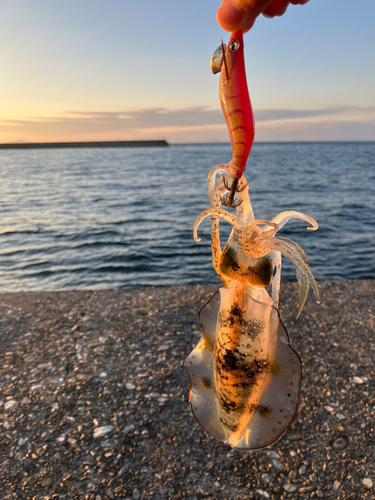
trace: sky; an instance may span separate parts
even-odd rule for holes
[[[230,36],[217,25],[215,16],[220,0],[141,0],[0,0],[0,142],[30,142],[165,139],[171,143],[208,142],[229,142],[228,134],[221,111],[218,95],[219,75],[211,75],[209,62],[222,37],[225,43]],[[283,17],[271,19],[260,17],[244,39],[248,86],[254,110],[257,141],[375,140],[375,31],[373,27],[375,16],[375,0],[312,0],[305,6],[291,6]]]

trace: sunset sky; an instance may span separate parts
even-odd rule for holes
[[[229,35],[220,29],[214,17],[220,0],[141,0],[0,0],[0,143],[11,142],[83,141],[167,138],[170,143],[229,141],[218,99],[218,75],[212,75],[209,68],[210,57],[222,39],[226,42]],[[284,17],[272,19],[259,18],[251,31],[245,35],[245,50],[248,84],[256,121],[256,141],[330,140],[375,140],[375,0],[311,0],[306,6],[290,6]]]

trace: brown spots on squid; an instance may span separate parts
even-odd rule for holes
[[[242,333],[249,339],[253,341],[254,340],[262,333],[265,327],[265,322],[259,319],[254,318],[250,318],[245,322],[243,322]]]
[[[246,284],[249,284],[262,287],[268,286],[271,282],[273,276],[274,268],[273,260],[268,257],[261,258],[253,266],[241,266],[238,262],[238,257],[236,251],[233,247],[229,246],[225,251],[222,256],[220,264],[220,271],[226,276]],[[247,248],[247,245],[242,245],[241,253],[246,255],[251,253],[251,248]]]
[[[241,324],[243,314],[242,310],[239,306],[238,303],[234,303],[230,310],[225,310],[221,311],[218,318],[219,324],[222,328],[232,328],[236,324]]]
[[[206,350],[211,351],[214,349],[214,342],[212,338],[206,333],[204,333],[203,337],[204,347]]]
[[[250,404],[246,409],[246,413],[252,414],[255,412],[263,419],[268,419],[273,412],[273,410],[270,406],[266,405],[262,405]]]
[[[261,418],[265,419],[269,418],[273,411],[271,407],[270,406],[262,405],[258,405],[256,408],[257,413],[258,413]]]
[[[203,377],[200,381],[200,385],[205,389],[210,390],[213,388],[212,381],[207,377]]]
[[[238,359],[236,355],[233,351],[229,349],[225,349],[225,352],[221,359],[219,359],[219,364],[220,364],[223,371],[228,372],[232,372],[239,368],[237,364]]]
[[[224,349],[224,352],[219,354],[216,360],[216,367],[221,378],[224,378],[225,373],[232,373],[237,372],[238,377],[235,385],[238,387],[241,386],[244,388],[257,384],[259,378],[265,374],[271,373],[271,365],[266,359],[255,359],[250,362],[247,361],[245,355],[241,354],[238,349]]]
[[[283,368],[278,362],[277,360],[274,360],[270,362],[270,372],[272,376],[279,377],[283,376],[285,374],[285,370]]]
[[[221,407],[227,414],[235,412],[242,412],[245,408],[244,404],[240,402],[232,400],[227,393],[219,391],[218,390],[217,394]]]

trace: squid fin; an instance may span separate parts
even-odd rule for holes
[[[182,366],[184,370],[188,373],[190,380],[190,405],[192,413],[195,419],[201,427],[215,437],[218,433],[222,433],[222,425],[217,415],[216,408],[216,399],[213,384],[213,354],[215,334],[217,318],[219,313],[220,299],[219,291],[212,296],[200,310],[198,314],[204,328],[204,334],[197,345],[186,359]]]

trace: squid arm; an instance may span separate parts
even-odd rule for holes
[[[297,319],[301,312],[307,298],[309,287],[309,282],[307,278],[304,274],[299,267],[296,267],[296,272],[297,278],[299,285],[299,301],[297,309],[296,318]],[[286,245],[289,245],[290,249],[296,251],[307,266],[308,266],[308,261],[305,253],[301,247],[291,240],[285,238],[279,237],[279,239],[283,241]]]
[[[314,278],[308,266],[306,256],[302,257],[300,253],[304,251],[300,247],[292,241],[288,239],[279,237],[275,237],[267,240],[262,243],[263,251],[278,251],[290,260],[292,261],[295,266],[302,274],[308,281],[312,287],[314,291],[317,303],[321,303],[320,302],[319,292]],[[295,250],[297,246],[299,250]],[[299,307],[300,310],[300,304]]]
[[[303,220],[311,224],[312,227],[307,227],[308,230],[314,230],[318,229],[318,225],[316,221],[312,218],[300,212],[294,211],[283,211],[273,218],[271,222],[278,224],[280,230],[290,219],[298,219]]]
[[[228,284],[228,280],[224,277],[220,271],[220,263],[222,252],[220,241],[219,223],[220,219],[219,217],[211,215],[211,238],[212,260],[213,266],[216,272],[227,288]],[[220,209],[221,198],[226,190],[222,176],[216,184],[215,188],[210,196],[211,209],[212,208]]]
[[[208,209],[201,213],[196,220],[194,226],[194,239],[197,243],[201,241],[197,234],[197,230],[200,224],[206,217],[211,216],[215,216],[221,219],[225,220],[229,223],[236,229],[240,231],[243,228],[238,223],[235,216],[231,214],[223,209],[219,208],[211,208],[213,209]]]

